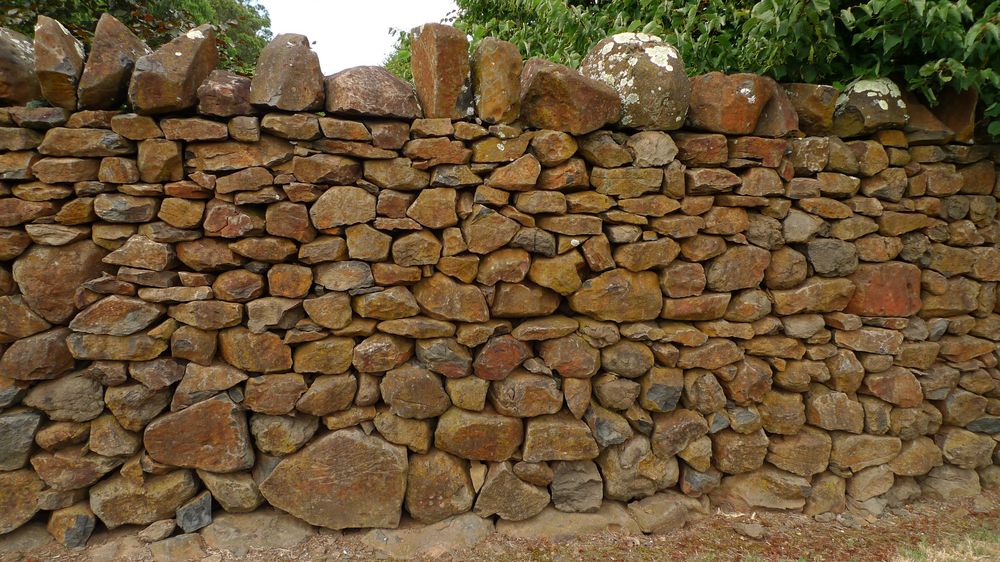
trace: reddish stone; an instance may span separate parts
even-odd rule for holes
[[[503,335],[491,338],[479,351],[473,365],[476,376],[488,380],[503,380],[515,368],[532,355],[530,346],[508,335]]]
[[[775,88],[764,77],[744,73],[729,75],[718,72],[712,72],[692,78],[691,101],[688,114],[688,121],[693,128],[721,133],[743,135],[752,133],[756,127],[760,115],[770,98]]]
[[[920,294],[921,282],[921,273],[917,266],[900,262],[889,262],[876,264],[862,264],[850,277],[856,287],[854,294],[844,311],[848,313],[863,316],[876,316],[903,317],[910,316],[919,311],[922,305]]]

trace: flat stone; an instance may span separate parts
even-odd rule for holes
[[[315,534],[313,527],[297,518],[272,508],[266,508],[248,513],[224,513],[214,516],[211,524],[204,528],[200,533],[206,545],[210,548],[226,551],[237,557],[245,557],[251,549],[292,549]]]
[[[385,527],[394,528],[398,525],[406,486],[407,461],[405,448],[388,443],[378,436],[367,436],[359,429],[351,428],[332,432],[316,440],[297,453],[284,459],[260,485],[260,491],[271,504],[312,524],[334,529],[353,527]]]
[[[501,521],[497,523],[497,532],[507,536],[523,539],[535,539],[542,538],[556,542],[567,542],[578,536],[612,532],[628,535],[641,535],[642,530],[622,504],[615,502],[604,502],[600,510],[593,513],[566,513],[549,506],[532,518],[521,521]]]
[[[368,532],[359,539],[368,547],[385,556],[400,559],[428,558],[433,559],[448,555],[449,553],[474,547],[494,532],[492,520],[470,513],[454,516],[426,526],[410,521],[403,521],[398,529],[376,529]]]
[[[169,465],[201,469],[216,472],[231,472],[250,468],[253,464],[254,457],[244,414],[227,397],[200,402],[178,412],[172,413],[158,419],[146,428],[143,439],[146,450],[153,459]]]

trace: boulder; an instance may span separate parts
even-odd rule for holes
[[[258,58],[256,68],[250,87],[250,103],[292,112],[299,111],[315,111],[322,108],[325,100],[323,79],[317,54],[311,50],[307,36],[296,34],[279,34],[270,41],[261,52]]]
[[[411,31],[410,62],[416,93],[426,118],[464,119],[473,115],[472,92],[469,70],[468,42],[464,32],[451,26],[437,23],[427,23]]]
[[[563,131],[576,135],[586,134],[607,124],[619,121],[621,114],[621,104],[617,92],[606,84],[586,77],[571,68],[539,58],[533,58],[525,62],[521,74],[521,116],[528,125],[538,128]]]
[[[622,109],[620,122],[622,126],[644,130],[676,130],[683,125],[691,95],[691,84],[686,74],[683,60],[675,48],[658,37],[642,33],[620,33],[600,41],[592,47],[581,63],[580,70],[585,76],[605,83],[618,93]]]
[[[16,31],[3,27],[0,31],[0,104],[24,105],[41,97],[41,89],[35,72],[33,43],[31,39]]]
[[[252,468],[254,460],[254,455],[244,413],[226,396],[197,403],[183,410],[165,415],[151,423],[144,432],[143,441],[147,453],[155,460],[169,465],[206,470],[213,472],[231,472]]]
[[[39,15],[34,29],[35,70],[42,94],[51,105],[73,111],[77,106],[77,84],[83,70],[85,54],[82,42],[77,39],[58,21],[43,15]]]
[[[115,109],[125,100],[130,79],[136,62],[141,57],[151,53],[149,47],[116,18],[105,12],[98,21],[91,44],[91,50],[83,69],[78,88],[79,105],[80,109]]]
[[[34,246],[20,256],[14,263],[12,271],[14,280],[18,285],[25,301],[32,309],[48,321],[55,324],[66,323],[78,309],[74,296],[77,287],[86,281],[99,276],[107,267],[100,261],[108,253],[89,240],[85,240],[64,246]],[[57,277],[52,275],[53,270],[60,272]]]
[[[282,460],[260,484],[260,491],[270,504],[314,525],[335,529],[367,527],[384,527],[395,528],[399,523],[406,485],[407,471],[407,456],[405,448],[388,442],[376,435],[366,435],[360,428],[348,428],[329,433],[317,439],[298,452]]]
[[[146,115],[181,111],[195,106],[197,102],[197,89],[215,68],[218,62],[218,54],[216,44],[216,29],[207,23],[178,36],[155,51],[138,59],[135,64],[128,90],[129,100],[135,111]]]
[[[908,118],[907,106],[897,85],[887,77],[876,79],[858,79],[848,84],[837,99],[832,130],[833,134],[843,138],[867,135],[880,129],[893,128],[898,129],[907,124]]]
[[[687,119],[691,127],[712,132],[737,135],[751,134],[756,127],[761,113],[771,98],[774,88],[765,78],[754,74],[743,73],[728,75],[718,72],[712,72],[694,77],[691,81],[691,99]]]
[[[413,86],[378,66],[358,66],[341,71],[325,78],[326,103],[325,108],[328,113],[409,119],[422,117]]]

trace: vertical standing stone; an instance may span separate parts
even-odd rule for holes
[[[476,113],[484,121],[490,123],[509,123],[517,120],[520,113],[520,75],[522,68],[521,54],[514,44],[490,37],[481,40],[473,55],[471,63],[472,79]]]
[[[152,53],[141,57],[136,63],[129,87],[129,100],[137,113],[152,114],[179,111],[192,107],[197,103],[197,88],[217,65],[218,56],[214,26],[202,25],[175,38]]]
[[[40,14],[35,27],[35,67],[42,94],[53,106],[75,111],[77,104],[76,88],[84,63],[84,51],[82,43],[71,35],[69,31],[58,21]]]
[[[322,108],[325,99],[323,78],[317,54],[311,50],[307,36],[296,34],[281,34],[274,38],[262,51],[258,59],[254,76],[250,86],[250,103],[290,111],[314,111]]]
[[[438,23],[428,23],[412,31],[411,56],[411,68],[418,98],[423,108],[425,117],[438,118],[463,119],[472,116],[470,79],[468,56],[468,42],[464,33],[456,28]]]
[[[18,32],[6,28],[0,27],[0,104],[8,104],[23,105],[41,96],[41,90],[35,73],[34,60],[34,53],[31,39]]]
[[[83,109],[114,109],[125,99],[129,81],[137,59],[152,52],[148,46],[112,15],[104,13],[98,22],[91,46],[91,52],[86,61],[78,87],[79,107]]]

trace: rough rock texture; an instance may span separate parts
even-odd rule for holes
[[[622,104],[621,126],[645,130],[677,130],[683,125],[691,95],[691,84],[686,74],[683,61],[675,48],[658,37],[641,33],[620,33],[596,43],[581,63],[581,71],[585,76],[606,83],[617,92]]]
[[[49,101],[75,94],[80,111],[31,103],[0,110],[0,535],[35,519],[63,544],[83,544],[93,528],[156,524],[143,537],[164,539],[149,551],[179,559],[265,532],[286,549],[309,533],[304,521],[333,529],[401,526],[364,535],[381,552],[443,553],[427,528],[470,540],[496,526],[505,532],[563,536],[591,528],[658,533],[708,509],[792,509],[823,517],[848,510],[859,519],[917,496],[967,498],[996,481],[1000,427],[998,151],[966,137],[974,111],[957,95],[947,129],[908,97],[900,107],[884,82],[851,84],[837,108],[832,86],[775,83],[762,77],[713,73],[691,79],[691,107],[684,116],[685,77],[669,46],[637,33],[602,41],[584,69],[614,66],[615,87],[555,64],[522,60],[512,44],[486,39],[466,63],[465,36],[442,25],[425,26],[419,38],[418,89],[374,66],[349,69],[320,80],[315,56],[302,36],[280,36],[267,48],[255,78],[214,70],[212,31],[201,27],[150,54],[112,19],[103,18],[89,59],[47,77]],[[0,30],[0,103],[29,103],[40,95],[31,45]],[[44,21],[39,54],[74,47],[57,25]],[[212,505],[234,514],[275,507],[290,514],[270,523],[211,512]],[[102,110],[132,80],[131,108]],[[75,92],[54,88],[80,76]]]

